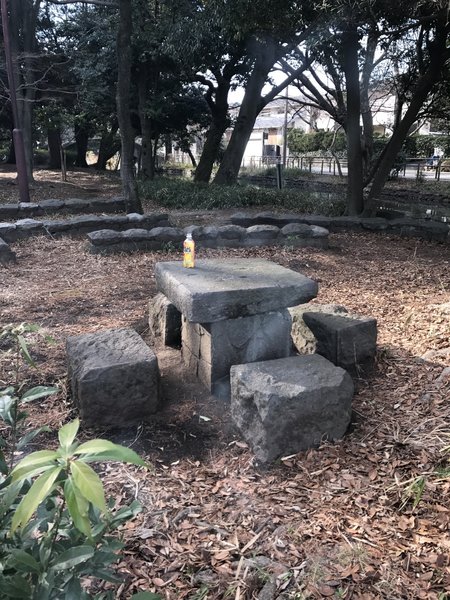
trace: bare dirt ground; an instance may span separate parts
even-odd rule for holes
[[[209,396],[184,369],[178,350],[156,348],[164,382],[165,410],[153,421],[137,428],[112,432],[83,430],[83,436],[106,435],[131,445],[154,464],[150,471],[109,464],[103,472],[107,488],[120,501],[141,500],[144,512],[124,530],[127,545],[120,567],[125,580],[116,597],[126,599],[137,590],[153,590],[168,599],[301,600],[309,598],[416,599],[444,600],[450,587],[450,524],[448,454],[441,450],[450,443],[450,356],[445,349],[450,347],[450,254],[447,246],[380,235],[332,234],[330,250],[304,249],[212,250],[199,252],[201,257],[262,256],[311,277],[320,283],[317,301],[339,303],[356,312],[378,318],[379,332],[377,364],[373,374],[358,380],[351,429],[341,442],[285,458],[266,471],[258,468],[250,451],[230,426],[228,405]],[[36,373],[24,367],[23,376],[31,382],[60,383],[61,393],[30,408],[32,426],[46,423],[55,429],[74,415],[67,386],[64,347],[66,336],[110,327],[133,326],[149,341],[146,318],[148,300],[155,294],[153,271],[156,261],[176,259],[175,254],[151,253],[103,257],[88,255],[83,240],[37,238],[13,245],[19,259],[16,265],[0,271],[0,323],[37,322],[56,342],[50,346],[36,335],[31,348],[40,368]],[[0,358],[0,387],[9,381],[11,366],[7,357]],[[422,480],[425,486],[419,502],[414,506]],[[41,443],[54,444],[55,436],[49,434]],[[419,358],[429,351],[436,351],[427,361]],[[62,197],[58,187],[53,197]]]
[[[30,184],[30,201],[35,202],[46,199],[86,198],[103,196],[108,197],[120,194],[120,179],[117,172],[97,172],[92,168],[67,171],[67,181],[61,181],[61,171],[42,169],[35,169],[34,174],[35,181]],[[0,204],[9,203],[19,202],[19,193],[15,167],[7,165],[0,165]]]

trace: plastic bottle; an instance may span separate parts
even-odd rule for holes
[[[192,234],[188,233],[186,238],[183,244],[183,267],[190,268],[194,268],[195,254],[195,243],[192,238]]]

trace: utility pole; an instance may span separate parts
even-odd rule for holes
[[[7,0],[1,0],[1,10],[6,66],[13,118],[13,140],[15,152],[20,201],[27,203],[30,201],[28,180],[26,168],[26,164],[23,135],[19,120],[15,78],[10,36],[8,7]],[[13,60],[17,61],[16,55]]]

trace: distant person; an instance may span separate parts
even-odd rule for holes
[[[426,159],[426,166],[427,170],[429,170],[437,167],[439,163],[440,159],[440,156],[438,155],[433,155]]]

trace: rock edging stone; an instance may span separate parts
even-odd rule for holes
[[[268,246],[313,247],[324,249],[328,248],[328,231],[323,227],[312,225],[289,224],[282,227],[267,225],[255,225],[248,228],[234,225],[214,226],[189,226],[183,229],[166,227],[162,228],[155,228],[148,231],[141,229],[131,229],[124,231],[100,230],[88,234],[88,250],[94,254],[111,254],[121,252],[131,252],[139,250],[162,250],[170,248],[170,244],[180,245],[187,233],[192,233],[197,248],[211,248],[228,247],[232,248]]]
[[[80,199],[76,198],[64,199],[51,199],[39,201],[35,203],[11,203],[0,205],[0,219],[13,220],[38,216],[43,216],[56,213],[61,214],[74,214],[94,212],[111,213],[123,212],[125,209],[124,199],[120,197],[114,197],[112,198],[102,198]]]
[[[134,226],[147,230],[157,227],[167,227],[171,225],[167,213],[153,213],[142,215],[132,213],[124,216],[100,216],[86,215],[64,220],[39,220],[30,218],[18,220],[14,223],[0,222],[0,235],[8,244],[37,235],[48,235],[52,237],[58,237],[62,235],[79,236],[101,229],[125,231]]]
[[[279,214],[271,212],[262,212],[255,215],[242,212],[233,214],[230,219],[232,225],[247,227],[258,225],[267,225],[283,227],[293,223],[319,226],[327,228],[331,232],[344,230],[361,231],[365,230],[383,232],[408,237],[422,238],[428,241],[435,241],[443,243],[450,243],[450,224],[430,220],[407,218],[399,218],[390,220],[380,217],[372,218],[343,216],[339,217],[329,217],[318,215]]]

